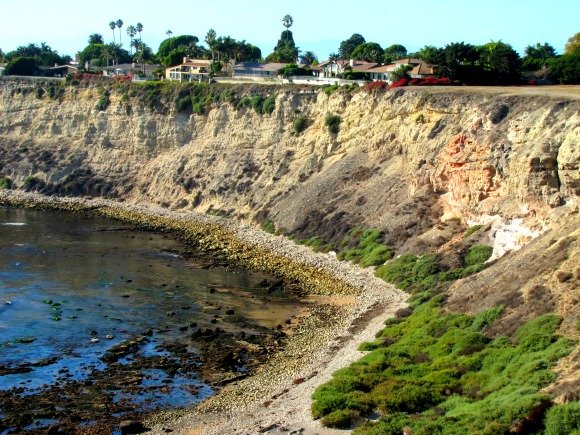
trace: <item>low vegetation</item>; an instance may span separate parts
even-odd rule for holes
[[[11,189],[13,184],[11,179],[7,177],[0,177],[0,190],[6,190]]]
[[[341,243],[341,251],[336,257],[341,260],[351,261],[364,267],[381,265],[392,258],[394,254],[393,249],[382,243],[382,234],[377,228],[366,229],[355,227],[348,231]]]
[[[569,353],[573,346],[573,341],[555,335],[561,319],[553,315],[544,315],[523,325],[512,340],[505,337],[491,339],[485,336],[484,331],[501,314],[501,307],[483,312],[476,316],[457,314],[442,314],[434,300],[419,307],[406,319],[390,319],[375,341],[363,344],[360,349],[370,352],[351,366],[334,373],[333,379],[318,388],[313,395],[312,415],[331,427],[349,428],[373,412],[379,412],[380,418],[377,423],[365,422],[354,433],[389,434],[402,434],[405,427],[409,427],[413,434],[505,433],[519,423],[537,428],[542,422],[526,420],[534,411],[550,405],[550,398],[539,391],[556,377],[550,370],[556,361]]]
[[[298,115],[294,120],[292,125],[292,129],[293,133],[297,135],[301,133],[308,128],[311,123],[311,120],[307,117],[302,115]]]
[[[340,130],[341,117],[337,115],[335,115],[328,113],[325,118],[325,125],[328,129],[331,134],[338,134]]]
[[[110,97],[109,99],[110,94],[108,90],[107,90],[102,89],[100,94],[99,99],[96,105],[96,109],[99,111],[105,111],[108,107],[110,103]]]

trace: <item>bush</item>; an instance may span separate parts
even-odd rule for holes
[[[493,247],[486,245],[477,244],[472,246],[467,253],[464,258],[465,264],[468,266],[472,266],[484,263],[487,260],[491,257],[493,251]]]
[[[548,410],[545,421],[545,435],[555,435],[580,434],[580,402],[576,401],[567,404],[559,405],[553,407]]]
[[[351,427],[356,419],[360,417],[360,415],[358,412],[351,410],[344,410],[341,409],[334,411],[329,414],[324,416],[321,421],[322,424],[327,427],[341,429],[347,429]]]
[[[275,227],[275,222],[269,219],[265,221],[264,221],[261,226],[262,230],[269,233],[274,234],[276,228]]]
[[[187,112],[191,110],[192,110],[192,105],[191,98],[189,95],[181,98],[177,101],[177,110],[180,112]]]
[[[0,190],[7,190],[11,189],[13,184],[10,178],[6,177],[0,177]]]
[[[337,115],[333,115],[329,113],[329,114],[326,115],[325,120],[325,124],[328,128],[329,132],[333,134],[338,134],[340,130],[341,117]]]
[[[35,94],[38,99],[42,99],[45,93],[44,89],[41,87],[37,87],[35,91]]]
[[[322,87],[323,92],[327,95],[330,95],[340,89],[340,86],[337,84],[333,85],[326,85]]]
[[[336,257],[341,260],[351,261],[361,265],[362,267],[377,266],[392,258],[393,254],[393,250],[388,246],[381,243],[383,235],[377,228],[365,229],[358,227],[354,227],[347,232],[340,245],[343,251]]]
[[[33,176],[28,176],[23,180],[23,184],[22,187],[25,191],[29,191],[41,189],[41,188],[45,186],[43,181]]]
[[[105,111],[108,107],[110,103],[109,96],[109,91],[105,90],[103,90],[100,96],[96,106],[96,109],[100,111]]]
[[[269,95],[263,102],[261,112],[263,114],[272,114],[275,108],[275,96],[273,95]]]
[[[298,134],[304,131],[310,124],[310,119],[305,116],[297,116],[293,122],[292,129],[295,134]]]

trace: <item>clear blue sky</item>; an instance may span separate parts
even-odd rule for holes
[[[24,44],[45,42],[60,53],[72,55],[86,47],[88,34],[101,33],[108,43],[114,38],[107,23],[120,17],[124,22],[122,36],[125,48],[128,48],[127,26],[141,21],[144,27],[142,38],[155,52],[169,28],[174,35],[191,34],[198,36],[201,41],[209,28],[214,28],[218,34],[245,40],[260,47],[264,56],[270,53],[283,30],[282,17],[289,13],[294,19],[293,34],[297,45],[302,51],[313,50],[321,60],[326,59],[329,53],[337,51],[339,43],[354,33],[361,33],[367,41],[377,42],[383,47],[396,43],[404,44],[409,51],[415,51],[425,45],[443,46],[450,42],[465,42],[479,44],[501,39],[522,54],[527,45],[548,42],[561,54],[568,38],[580,30],[580,0],[416,0],[412,1],[390,0],[361,1],[345,0],[155,0],[52,0],[0,0],[0,48],[6,53]]]

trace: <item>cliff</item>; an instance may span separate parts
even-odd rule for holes
[[[51,194],[106,196],[132,202],[159,204],[169,208],[207,212],[260,223],[270,219],[278,231],[304,239],[315,235],[337,245],[348,229],[356,226],[382,229],[385,241],[399,253],[461,249],[461,234],[469,225],[482,224],[487,231],[479,238],[494,246],[494,259],[520,247],[536,237],[571,220],[576,223],[580,185],[580,100],[574,88],[530,94],[517,89],[418,88],[398,89],[378,94],[341,90],[329,94],[310,88],[290,87],[230,86],[201,87],[207,96],[203,115],[179,105],[187,86],[117,85],[104,89],[102,84],[91,83],[74,86],[5,81],[0,83],[0,176],[9,177],[16,186]],[[275,95],[274,112],[263,115],[238,103],[245,95]],[[327,113],[340,116],[340,132],[332,134],[325,124]],[[300,133],[292,126],[297,117],[304,117],[307,128]]]

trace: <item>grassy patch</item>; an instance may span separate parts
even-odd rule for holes
[[[472,266],[483,263],[488,260],[491,256],[493,251],[493,247],[486,245],[477,244],[473,246],[472,245],[464,259],[466,266]]]
[[[482,332],[501,313],[501,307],[484,312],[477,316],[454,314],[442,315],[435,303],[431,302],[418,307],[410,317],[391,323],[378,334],[376,340],[361,347],[373,350],[349,367],[336,372],[331,380],[318,388],[313,395],[312,415],[325,423],[328,418],[333,425],[336,418],[343,427],[377,410],[382,418],[376,423],[367,423],[356,432],[363,433],[400,434],[405,426],[411,427],[413,434],[442,433],[501,433],[509,431],[514,422],[522,421],[540,406],[549,403],[549,398],[538,391],[553,380],[555,375],[549,370],[557,360],[569,353],[573,346],[571,341],[555,335],[561,319],[553,315],[545,315],[529,322],[519,329],[515,342],[502,337],[491,341]]]
[[[580,402],[576,401],[571,403],[555,406],[553,407],[547,412],[545,422],[545,435],[560,435],[571,434],[580,435]]]
[[[328,252],[333,249],[333,245],[324,241],[324,240],[319,237],[313,237],[308,239],[298,241],[299,244],[304,245],[310,247],[313,251],[318,252]]]
[[[0,177],[0,190],[6,189],[7,190],[11,189],[13,184],[11,179],[7,177]]]
[[[337,258],[341,260],[351,261],[364,267],[381,265],[393,257],[394,251],[388,246],[382,243],[383,234],[377,228],[366,229],[355,227],[348,231],[341,243],[342,251],[338,254]]]
[[[108,107],[110,103],[109,94],[110,96],[109,91],[103,89],[100,95],[96,105],[96,109],[99,111],[105,111]]]
[[[276,229],[275,222],[269,219],[267,220],[265,220],[261,225],[262,230],[269,233],[274,234]]]

